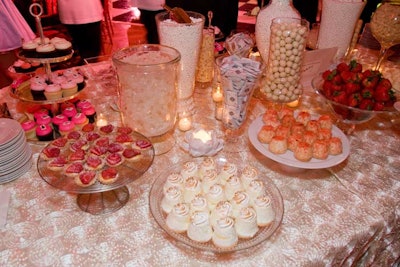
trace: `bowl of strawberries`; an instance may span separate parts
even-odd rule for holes
[[[371,69],[363,70],[362,65],[353,59],[350,63],[341,62],[333,69],[327,70],[312,80],[312,85],[315,90],[329,105],[334,112],[344,123],[355,124],[363,123],[371,119],[376,115],[382,113],[393,113],[398,112],[393,106],[397,99],[396,93],[389,79],[385,78],[380,71]]]

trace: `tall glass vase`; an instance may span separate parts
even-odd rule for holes
[[[271,0],[268,5],[264,6],[259,13],[256,20],[255,30],[256,42],[257,47],[260,53],[262,59],[265,63],[268,62],[270,41],[270,29],[272,22],[274,18],[278,18],[288,17],[301,19],[300,13],[295,9],[293,5],[292,0]]]

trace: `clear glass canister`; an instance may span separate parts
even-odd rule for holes
[[[211,83],[213,79],[214,75],[214,53],[215,41],[214,28],[210,27],[203,29],[202,41],[196,73],[196,82],[199,83],[202,88],[208,87]]]
[[[261,90],[269,101],[287,103],[298,99],[302,93],[302,86],[300,82],[301,70],[306,44],[307,37],[309,29],[309,24],[305,19],[289,18],[275,18],[271,25],[271,31],[269,55],[267,66],[266,74],[261,86]]]
[[[176,119],[177,109],[177,103],[176,99],[177,91],[177,77],[180,58],[180,53],[175,49],[170,47],[159,45],[145,44],[143,45],[137,45],[122,49],[114,53],[112,58],[114,67],[115,67],[120,85],[120,107],[123,117],[124,124],[139,132],[149,138],[153,143],[156,155],[162,154],[168,151],[174,144],[171,131],[173,131]]]

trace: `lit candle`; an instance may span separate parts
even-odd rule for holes
[[[192,125],[191,124],[191,119],[187,117],[184,117],[179,120],[178,126],[181,131],[186,131],[190,130]]]
[[[221,102],[223,100],[223,96],[219,86],[218,86],[212,96],[213,97],[213,101],[216,102]]]
[[[193,133],[193,138],[201,140],[202,143],[206,143],[211,140],[211,134],[208,132],[202,129],[199,130]]]
[[[217,120],[221,120],[223,115],[223,108],[222,104],[217,103],[215,109],[215,117]]]
[[[108,125],[108,123],[105,117],[101,112],[97,118],[96,124],[98,128],[99,127],[100,127]]]
[[[292,107],[297,107],[299,104],[299,100],[295,100],[289,103],[287,103],[287,106]]]

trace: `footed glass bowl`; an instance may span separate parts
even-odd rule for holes
[[[329,99],[325,96],[323,92],[322,87],[324,81],[321,74],[312,79],[312,85],[316,93],[321,96],[324,100],[329,106],[339,120],[344,123],[352,125],[365,123],[373,118],[379,114],[387,114],[399,112],[392,106],[390,107],[385,107],[382,111],[367,110],[361,109],[342,104]],[[396,95],[397,99],[399,97]]]

